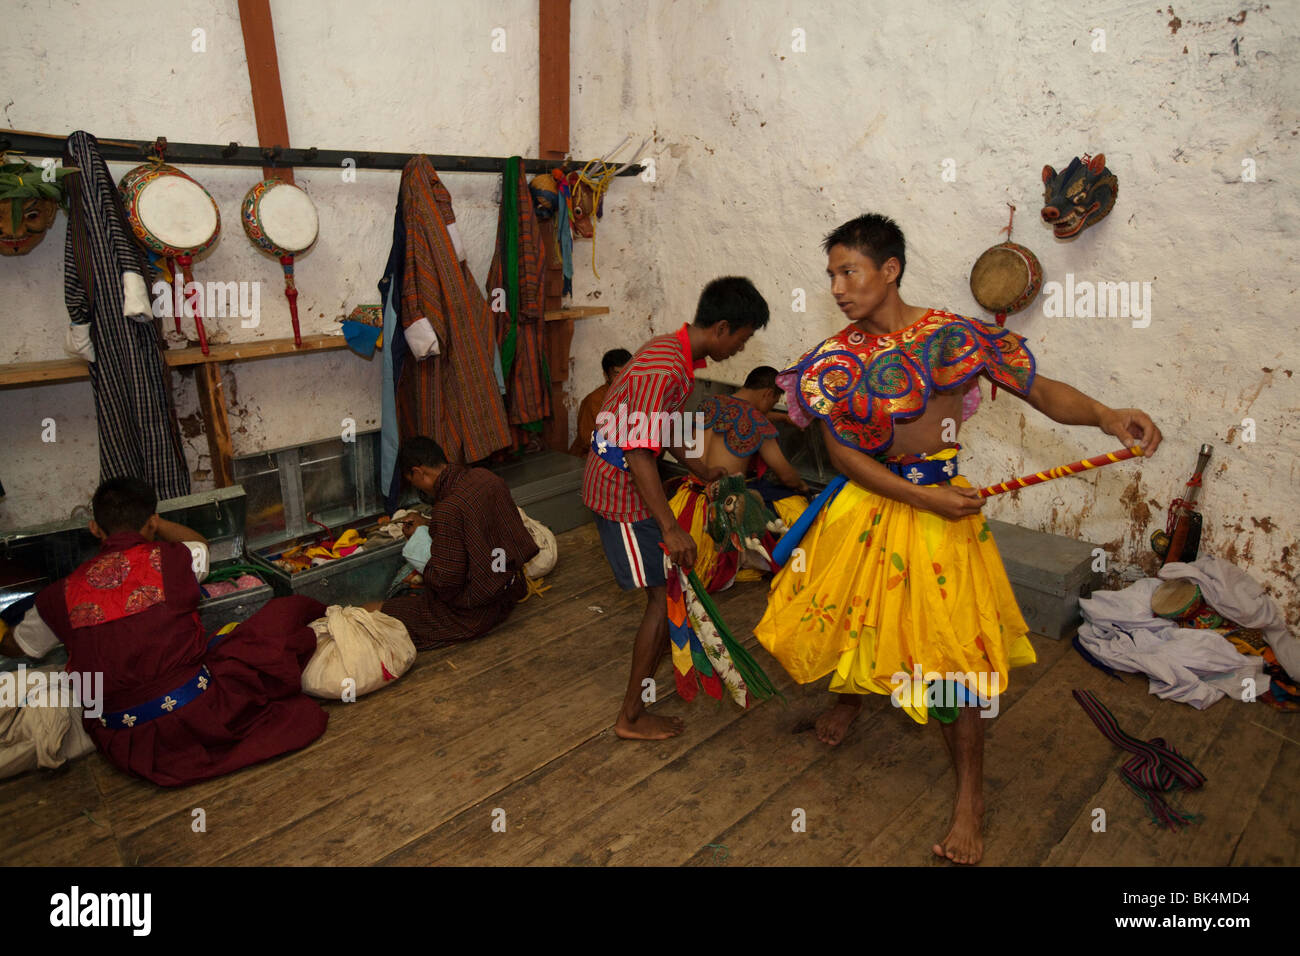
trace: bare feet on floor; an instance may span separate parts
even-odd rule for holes
[[[982,825],[984,808],[982,804],[968,801],[959,801],[954,810],[950,831],[940,844],[936,844],[931,848],[936,855],[955,863],[966,864],[977,864],[982,857],[983,848]]]
[[[656,716],[644,712],[634,721],[630,721],[621,714],[614,727],[615,732],[620,738],[634,740],[658,740],[670,738],[681,734],[684,729],[684,723],[680,718]]]
[[[862,703],[861,697],[854,695],[840,695],[836,704],[818,717],[815,727],[818,739],[831,746],[837,745],[842,741],[853,722],[857,717],[861,709]]]

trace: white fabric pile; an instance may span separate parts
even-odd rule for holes
[[[326,616],[311,623],[318,640],[317,650],[303,671],[302,688],[305,693],[325,699],[353,699],[380,688],[404,674],[416,659],[416,649],[403,624],[394,618],[381,612],[334,605],[327,608]]]
[[[1243,655],[1216,630],[1181,628],[1178,623],[1158,617],[1151,610],[1151,596],[1162,580],[1191,579],[1199,586],[1206,602],[1223,616],[1241,626],[1262,631],[1284,671],[1300,680],[1300,644],[1288,629],[1280,608],[1251,577],[1230,563],[1208,555],[1192,563],[1170,563],[1160,570],[1158,578],[1146,578],[1121,591],[1100,591],[1079,602],[1085,621],[1079,628],[1079,643],[1096,659],[1118,671],[1147,674],[1152,694],[1204,709],[1226,695],[1240,700],[1249,688],[1255,698],[1269,690],[1262,657]]]
[[[78,706],[0,706],[0,780],[38,767],[48,769],[57,768],[67,761],[84,755],[94,750],[93,743],[82,725],[82,708]],[[56,665],[49,665],[39,670],[56,671],[63,669]]]

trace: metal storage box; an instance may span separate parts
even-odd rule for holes
[[[402,553],[405,537],[295,573],[282,569],[272,562],[279,553],[300,544],[312,545],[318,535],[308,535],[278,542],[252,552],[252,560],[279,595],[306,595],[329,605],[357,605],[385,598],[390,585],[404,564]],[[335,534],[340,534],[349,527],[354,527],[366,539],[372,538],[377,525],[372,519],[342,525],[334,529]]]
[[[78,541],[79,535],[71,531],[67,521],[44,524],[0,535],[0,611],[36,594],[49,584],[76,568],[81,546]],[[64,664],[67,659],[65,650],[60,646],[43,660],[48,664]],[[27,659],[0,656],[0,671],[13,670]],[[95,543],[82,521],[79,529]]]
[[[359,553],[296,573],[273,564],[277,555],[298,545],[312,546],[328,534],[335,537],[352,527],[364,538],[372,538],[384,505],[377,487],[378,432],[359,433],[354,441],[331,439],[236,459],[235,473],[249,490],[250,508],[246,528],[251,559],[279,595],[303,594],[329,605],[354,605],[384,598],[390,584],[404,563],[400,553],[406,539],[381,541]]]
[[[582,504],[581,491],[585,460],[569,454],[551,451],[533,455],[492,469],[509,487],[514,502],[532,518],[547,526],[555,535],[592,521],[591,512]]]
[[[158,513],[162,516],[190,528],[206,537],[209,545],[209,574],[234,564],[252,565],[245,546],[246,495],[242,486],[235,485],[158,502]],[[244,621],[263,606],[274,593],[269,583],[228,594],[204,599],[199,604],[200,619],[206,631],[211,634],[227,624]],[[268,577],[259,570],[258,575],[265,581]]]
[[[1092,570],[1096,545],[1059,535],[1031,530],[1015,525],[990,519],[988,523],[997,545],[1023,616],[1032,632],[1057,639],[1074,635],[1081,621],[1079,601],[1101,583],[1101,574]]]

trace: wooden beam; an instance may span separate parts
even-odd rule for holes
[[[570,0],[539,0],[539,157],[547,159],[563,160],[569,152],[570,110]]]
[[[302,346],[296,347],[292,338],[265,339],[230,343],[210,343],[210,354],[205,356],[199,347],[164,351],[164,360],[175,367],[264,358],[313,351],[323,351],[347,348],[347,343],[342,335],[316,333],[302,336]]]
[[[210,354],[205,356],[198,347],[163,351],[164,362],[171,368],[223,362],[257,359],[315,351],[326,351],[346,348],[346,340],[340,335],[313,334],[304,336],[302,347],[295,347],[292,338],[257,340],[239,343],[210,343]],[[17,387],[89,379],[89,370],[84,360],[73,358],[54,360],[0,365],[0,388]]]
[[[259,143],[263,148],[277,146],[288,148],[290,144],[280,78],[272,17],[268,0],[237,0],[251,87],[252,100]],[[264,178],[276,177],[290,184],[295,183],[292,167],[263,165]]]
[[[208,362],[197,367],[195,379],[200,411],[206,425],[206,429],[214,488],[224,488],[234,484],[233,469],[233,450],[222,381],[221,366]]]
[[[569,154],[570,112],[570,0],[539,0],[539,157],[562,160]],[[542,243],[547,252],[547,263],[544,275],[545,345],[550,375],[551,415],[544,425],[543,440],[549,449],[565,452],[569,449],[568,412],[564,400],[569,371],[569,350],[573,333],[573,319],[552,320],[551,315],[562,313],[562,264],[553,253],[555,246],[554,219],[542,223]]]
[[[544,312],[544,321],[553,322],[588,318],[593,316],[609,314],[611,309],[601,306],[578,306]]]

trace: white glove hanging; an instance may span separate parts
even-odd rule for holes
[[[94,362],[96,358],[94,349],[91,339],[91,327],[89,323],[71,323],[65,335],[64,348],[70,354],[82,357],[88,362]]]

